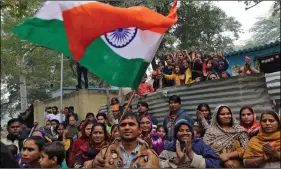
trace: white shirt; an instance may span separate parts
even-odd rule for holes
[[[53,114],[50,114],[44,113],[45,119],[47,119],[51,121],[51,120],[55,119],[59,121],[59,123],[61,123],[65,121],[65,115],[61,113],[55,114],[57,115]]]

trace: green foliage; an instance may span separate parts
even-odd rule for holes
[[[242,49],[251,48],[257,46],[263,45],[278,40],[280,41],[280,11],[278,11],[276,15],[268,15],[261,17],[257,18],[257,20],[254,24],[250,29],[249,31],[253,34],[252,35],[248,41],[246,41],[246,44],[235,49]],[[274,10],[274,8],[271,8],[270,12],[269,10],[269,14],[273,12]]]
[[[195,48],[198,50],[207,51],[205,52],[214,51],[229,51],[233,49],[233,40],[238,38],[239,35],[241,24],[232,17],[228,17],[219,7],[215,6],[211,3],[207,2],[195,2],[181,1],[181,6],[179,7],[178,14],[179,19],[176,25],[174,34],[179,40],[179,48],[189,50]],[[232,33],[232,37],[224,33],[227,32]]]

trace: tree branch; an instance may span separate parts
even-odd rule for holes
[[[250,9],[254,7],[263,1],[257,1],[259,2],[255,2],[257,3],[249,7],[246,7],[245,10],[246,10]]]
[[[140,5],[147,0],[143,0],[141,1],[136,4],[135,5],[135,6],[139,6]]]

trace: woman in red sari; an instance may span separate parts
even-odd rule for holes
[[[88,166],[86,165],[90,163],[84,163],[93,160],[100,151],[100,150],[108,145],[109,134],[107,132],[105,124],[101,123],[94,123],[92,127],[91,133],[90,137],[91,137],[90,141],[80,146],[80,150],[75,157],[74,168],[83,168],[83,166]]]
[[[90,141],[90,137],[91,131],[93,125],[93,121],[87,120],[85,120],[81,125],[80,127],[82,135],[82,136],[74,140],[73,143],[71,152],[70,157],[68,163],[68,167],[70,168],[74,168],[74,163],[75,157],[80,150],[80,147],[86,143]]]
[[[246,106],[241,108],[239,116],[240,118],[240,125],[243,126],[247,133],[249,137],[249,139],[258,134],[260,126],[260,123],[256,121],[256,114],[254,110],[250,107],[248,106]]]

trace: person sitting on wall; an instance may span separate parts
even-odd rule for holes
[[[255,69],[252,65],[252,62],[250,57],[246,56],[245,59],[245,65],[241,67],[240,66],[239,73],[242,77],[243,76],[250,75],[250,74],[259,73],[259,71]]]

